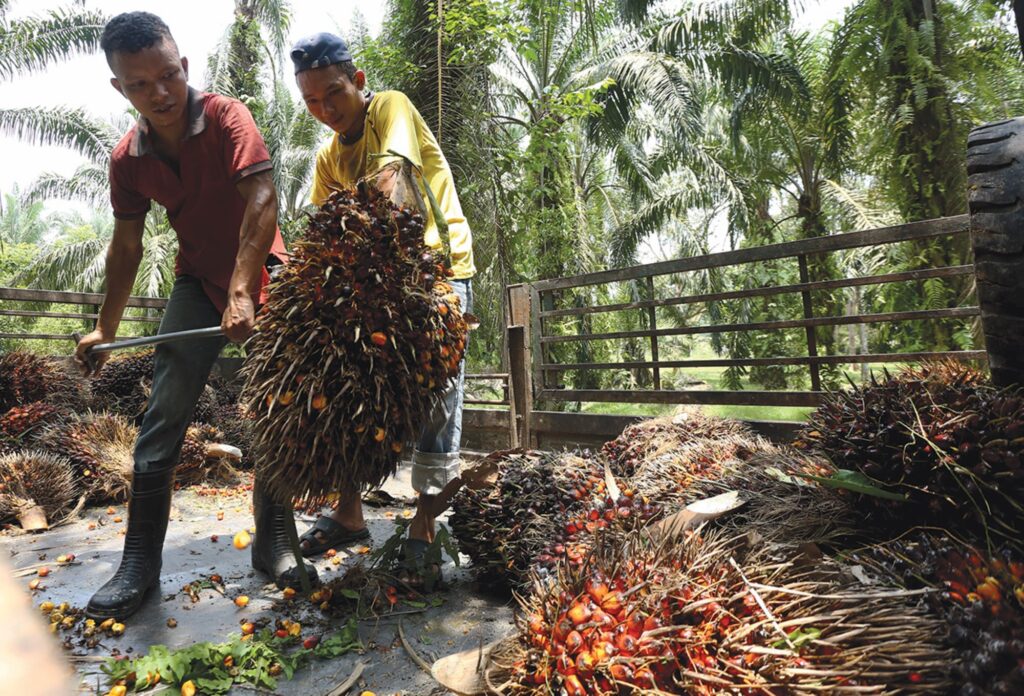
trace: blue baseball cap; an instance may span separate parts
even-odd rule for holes
[[[302,38],[295,43],[290,53],[297,74],[302,71],[324,67],[345,61],[352,61],[352,56],[346,43],[341,37],[327,32],[321,32]]]

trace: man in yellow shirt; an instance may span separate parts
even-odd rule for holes
[[[376,175],[377,186],[389,195],[395,183],[395,168],[386,166],[405,157],[421,171],[447,220],[454,277],[452,285],[461,300],[464,311],[471,312],[472,299],[471,278],[475,273],[471,232],[463,214],[449,166],[434,135],[407,96],[394,90],[374,94],[365,90],[365,74],[354,66],[349,50],[341,37],[321,32],[298,41],[291,51],[298,85],[310,114],[336,132],[318,152],[311,198],[314,205],[322,205],[333,191],[352,186],[359,180]],[[438,409],[423,432],[413,456],[412,485],[419,494],[417,511],[411,523],[405,549],[407,559],[419,562],[435,533],[435,522],[430,512],[434,498],[450,480],[458,476],[463,395],[464,361],[457,380],[444,399],[444,409]],[[363,516],[359,491],[343,491],[331,516],[322,516],[301,538],[304,556],[369,537]],[[432,210],[426,210],[425,243],[436,249],[441,248],[441,240]]]

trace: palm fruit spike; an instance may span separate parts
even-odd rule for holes
[[[67,422],[47,428],[40,436],[37,444],[39,448],[63,454],[69,458],[93,502],[126,501],[130,489],[134,465],[133,455],[138,429],[124,417],[107,413],[87,413],[70,418]]]
[[[523,581],[530,568],[537,562],[549,562],[553,553],[563,553],[567,535],[567,519],[586,509],[592,498],[604,498],[603,465],[593,458],[570,452],[558,454],[514,451],[493,455],[498,461],[498,479],[492,487],[478,490],[464,488],[454,497],[449,524],[462,552],[471,557],[476,573],[493,584],[516,587]],[[561,547],[558,551],[544,550],[550,546]]]
[[[864,550],[855,557],[858,562],[880,566],[883,574],[897,578],[896,585],[910,589],[926,588],[933,590],[925,596],[932,609],[948,623],[948,641],[955,649],[959,658],[953,666],[955,679],[961,686],[960,693],[987,694],[1024,694],[1024,671],[1018,666],[1024,663],[1024,556],[1008,548],[990,554],[958,539],[947,532],[912,532],[900,539]]]
[[[176,480],[185,483],[196,483],[204,478],[206,471],[205,467],[206,459],[206,443],[209,437],[216,434],[216,429],[212,434],[207,427],[199,426],[190,426],[187,431],[182,446],[176,471]]]
[[[696,408],[684,408],[674,415],[644,420],[627,427],[620,436],[604,445],[602,452],[611,459],[615,476],[632,476],[637,467],[645,458],[673,450],[697,439],[753,435],[748,427],[736,420],[713,417]]]
[[[57,407],[42,401],[38,401],[22,406],[16,406],[0,417],[0,436],[5,436],[10,439],[19,441],[23,444],[31,444],[41,428],[59,417]]]
[[[243,402],[254,417],[254,456],[271,492],[283,499],[303,499],[309,507],[324,504],[333,493],[377,486],[395,471],[403,445],[416,438],[435,404],[456,375],[464,352],[467,328],[451,286],[441,280],[448,272],[423,241],[423,218],[395,206],[376,190],[364,186],[335,193],[311,219],[303,239],[294,245],[292,260],[270,288],[270,297],[259,314],[243,371],[246,381]]]
[[[76,405],[81,401],[78,397],[79,385],[67,369],[55,360],[20,351],[13,351],[0,356],[0,415],[12,408],[38,401],[47,401],[59,405]]]
[[[252,467],[254,462],[252,455],[253,428],[254,420],[248,410],[238,403],[229,403],[221,406],[212,422],[221,434],[220,442],[236,447],[242,451],[242,460],[236,464],[239,468],[248,469]]]
[[[92,392],[95,406],[133,419],[140,415],[146,404],[153,375],[155,350],[149,349],[137,352],[114,354],[104,365],[92,382]]]
[[[739,509],[711,523],[714,527],[755,533],[765,540],[792,543],[820,543],[846,535],[855,525],[851,497],[817,484],[805,476],[828,477],[834,472],[828,462],[787,447],[778,446],[758,437],[729,436],[697,439],[675,450],[644,460],[634,478],[622,480],[618,496],[599,497],[587,507],[566,513],[563,517],[564,528],[536,559],[536,569],[541,573],[558,562],[581,566],[590,553],[595,531],[604,530],[602,537],[613,543],[627,533],[647,527],[700,500],[735,491],[741,504]]]
[[[930,520],[942,525],[954,524],[970,533],[1004,541],[1024,550],[1024,461],[1024,390],[1019,388],[995,389],[967,367],[959,373],[948,364],[886,375],[856,389],[829,394],[795,442],[799,448],[820,450],[840,469],[856,470],[906,496],[905,502],[864,495],[862,502],[870,520],[900,533],[909,524]]]
[[[519,597],[521,611],[515,635],[497,648],[485,673],[488,685],[509,696],[560,694],[678,693],[699,694],[736,693],[781,694],[861,692],[866,693],[947,693],[952,684],[950,665],[954,652],[942,644],[941,622],[915,600],[918,594],[904,591],[879,592],[877,585],[864,585],[846,566],[825,557],[809,565],[795,547],[747,547],[745,537],[691,535],[679,542],[653,545],[641,535],[633,535],[623,544],[600,544],[582,567],[562,566],[546,578],[535,578],[529,592]]]
[[[72,465],[67,458],[37,450],[25,450],[0,456],[0,520],[9,520],[17,517],[35,506],[41,507],[45,513],[47,521],[52,524],[61,520],[71,511],[78,494],[73,475]]]

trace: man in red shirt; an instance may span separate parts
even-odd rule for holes
[[[248,110],[239,101],[194,90],[187,85],[188,59],[182,58],[165,22],[148,12],[130,12],[115,16],[106,26],[100,43],[114,76],[110,83],[129,100],[141,117],[113,150],[109,175],[115,225],[106,260],[106,293],[95,330],[80,341],[75,355],[82,367],[89,346],[114,340],[142,257],[144,220],[153,199],[165,208],[179,242],[175,283],[158,332],[163,333],[220,325],[228,341],[243,342],[252,332],[255,308],[269,279],[266,266],[281,262],[286,252],[277,224],[277,202],[268,150]],[[137,610],[148,590],[159,585],[162,549],[168,523],[174,474],[183,439],[197,401],[225,339],[215,338],[161,344],[156,351],[152,389],[134,452],[135,463],[124,550],[118,571],[91,599],[86,611],[90,616],[124,618]],[[258,481],[253,490],[257,532],[252,565],[273,575],[279,587],[298,581],[285,527],[291,506],[267,500]]]

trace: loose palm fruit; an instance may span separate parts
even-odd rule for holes
[[[181,685],[181,696],[195,696],[196,692],[196,686],[192,680],[188,680]]]
[[[237,607],[242,608],[246,607],[249,603],[249,597],[245,595],[242,595],[235,598],[234,602]]]
[[[239,550],[242,550],[248,547],[251,543],[252,539],[250,535],[247,531],[243,530],[234,535],[233,542],[234,547]]]

